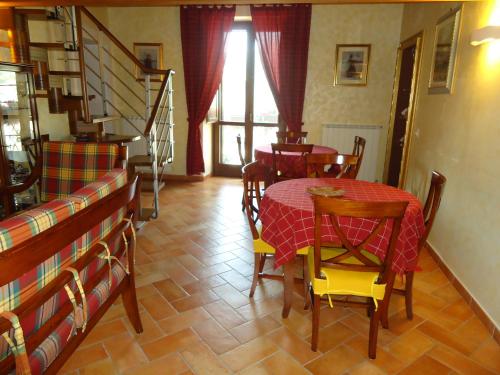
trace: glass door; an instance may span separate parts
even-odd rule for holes
[[[250,23],[237,23],[229,35],[226,50],[226,58],[221,86],[218,95],[220,111],[220,120],[214,125],[214,174],[225,176],[241,176],[241,165],[236,138],[239,134],[242,142],[242,154],[247,163],[252,161],[255,147],[276,142],[276,133],[278,129],[278,112],[264,71],[252,28]]]

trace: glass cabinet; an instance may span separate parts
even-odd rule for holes
[[[0,63],[0,187],[22,184],[30,175],[40,154],[39,131],[37,116],[33,76],[33,66],[24,64]],[[26,208],[38,202],[38,188],[35,184],[25,190],[14,194],[2,193],[0,204],[0,219],[15,212]]]

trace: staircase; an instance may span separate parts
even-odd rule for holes
[[[49,113],[67,113],[70,133],[80,140],[93,140],[118,143],[127,143],[129,152],[128,168],[131,173],[142,172],[144,189],[152,192],[152,203],[141,210],[141,221],[159,217],[158,193],[164,185],[163,177],[174,157],[172,79],[175,71],[145,66],[131,51],[84,7],[58,6],[50,7],[15,8],[13,12],[16,40],[16,61],[34,64],[35,97],[48,98]]]
[[[100,122],[100,126],[94,129],[98,134],[104,132],[125,135],[140,135],[140,140],[129,143],[128,169],[132,174],[139,170],[144,176],[142,191],[152,191],[152,206],[142,208],[140,221],[146,221],[159,215],[159,192],[164,186],[164,174],[174,158],[173,115],[173,97],[172,78],[175,71],[147,67],[98,20],[84,7],[75,7],[77,29],[80,42],[82,67],[82,80],[86,93],[88,113],[87,124],[92,118],[109,119],[109,122]],[[88,97],[95,98],[88,102]]]

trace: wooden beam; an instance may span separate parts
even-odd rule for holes
[[[59,5],[64,6],[75,5],[79,6],[108,7],[118,6],[122,7],[129,6],[171,6],[205,4],[247,5],[252,4],[269,4],[269,0],[176,0],[42,0],[38,1],[34,0],[13,0],[11,1],[0,1],[0,7],[21,6],[52,6]],[[407,3],[424,3],[441,2],[445,1],[450,2],[457,2],[454,0],[294,0],[293,3],[331,4],[384,4]],[[273,3],[290,3],[290,0],[274,0]],[[473,2],[482,0],[464,0]]]

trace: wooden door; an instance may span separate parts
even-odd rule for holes
[[[391,116],[391,126],[389,132],[386,157],[385,180],[388,185],[399,187],[403,187],[405,180],[408,156],[410,147],[413,115],[416,87],[418,80],[419,63],[420,57],[422,34],[419,34],[401,43],[398,54],[398,61],[396,69],[396,79],[393,97],[393,106]]]

